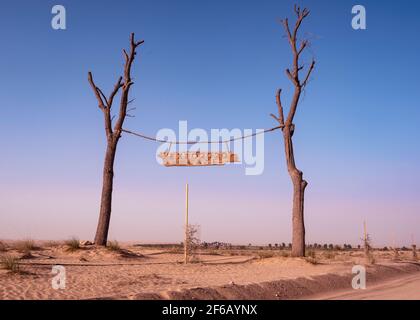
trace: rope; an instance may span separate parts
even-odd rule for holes
[[[168,143],[177,145],[181,145],[206,144],[214,144],[227,143],[254,137],[259,135],[276,131],[284,128],[284,126],[280,126],[268,129],[267,129],[263,131],[245,136],[234,138],[228,139],[230,140],[220,141],[198,141],[200,142],[191,141],[182,142],[176,141],[170,141],[157,139],[146,135],[134,132],[129,130],[123,129],[121,131],[147,140],[156,142],[161,143]]]

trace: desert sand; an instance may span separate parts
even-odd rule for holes
[[[347,290],[347,295],[351,290],[352,267],[356,264],[366,264],[362,250],[332,251],[317,250],[312,258],[296,259],[288,257],[287,250],[274,249],[254,250],[210,249],[197,251],[194,262],[184,266],[181,248],[154,248],[128,244],[112,249],[87,245],[73,251],[69,250],[67,245],[60,243],[41,243],[30,251],[19,249],[19,244],[8,242],[5,249],[0,252],[0,259],[12,256],[18,258],[19,272],[0,269],[0,299],[271,299],[296,299],[339,290]],[[390,252],[375,251],[375,264],[367,266],[369,285],[376,285],[382,281],[402,278],[408,276],[420,277],[420,264],[413,262],[409,252],[401,253],[397,262]],[[51,283],[54,276],[51,271],[53,265],[61,265],[65,267],[66,275],[66,288],[57,290],[53,289]],[[420,282],[417,278],[410,286],[420,293]],[[334,295],[319,296],[325,298],[334,298]]]
[[[378,284],[368,287],[364,290],[357,291],[353,290],[340,290],[330,293],[311,296],[310,299],[317,300],[420,300],[420,273],[400,277],[395,279],[387,280]]]

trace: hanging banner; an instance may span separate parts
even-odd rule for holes
[[[238,155],[231,152],[170,152],[163,152],[158,155],[162,158],[163,162],[162,164],[167,167],[192,166],[222,166],[226,164],[239,163]]]

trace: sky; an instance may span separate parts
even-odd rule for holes
[[[137,54],[132,73],[135,81],[131,91],[135,117],[127,119],[124,128],[153,136],[163,127],[177,130],[179,121],[188,121],[188,128],[262,129],[277,126],[269,114],[276,111],[275,91],[283,88],[283,102],[287,110],[293,88],[283,71],[291,65],[291,53],[279,20],[288,17],[294,21],[293,0],[266,1],[185,1],[100,1],[55,1],[2,1],[0,13],[0,38],[2,42],[0,65],[0,239],[64,239],[74,236],[84,239],[93,239],[98,217],[105,141],[103,118],[87,80],[87,72],[92,70],[97,84],[107,93],[111,90],[123,67],[122,48],[128,48],[130,32],[146,41]],[[294,138],[296,161],[308,183],[305,206],[306,237],[307,243],[360,243],[365,220],[374,244],[379,246],[420,242],[420,143],[420,138],[419,41],[418,1],[328,0],[297,1],[312,10],[300,33],[312,41],[304,58],[309,61],[313,55],[317,64],[295,118],[296,130]],[[205,168],[165,168],[156,162],[155,155],[158,144],[127,135],[120,140],[116,161],[113,206],[109,239],[160,243],[183,241],[185,183],[190,183],[190,222],[199,226],[202,241],[261,244],[291,242],[291,220],[292,188],[286,167],[281,132],[265,134],[265,166],[263,175],[246,177],[243,165]],[[365,5],[367,13],[367,30],[355,30],[351,27],[352,7],[357,4]],[[66,30],[53,30],[51,9],[56,3],[66,7]]]

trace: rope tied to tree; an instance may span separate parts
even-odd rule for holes
[[[279,126],[268,129],[262,130],[264,131],[254,133],[249,135],[233,138],[227,140],[221,141],[183,141],[185,142],[179,141],[173,141],[163,140],[155,138],[139,133],[124,129],[120,130],[126,133],[143,139],[160,143],[170,143],[170,145],[174,144],[175,145],[182,145],[205,144],[220,144],[224,143],[227,145],[228,143],[240,140],[243,140],[257,136],[262,134],[269,133],[279,130],[284,128],[284,125],[280,126]]]

